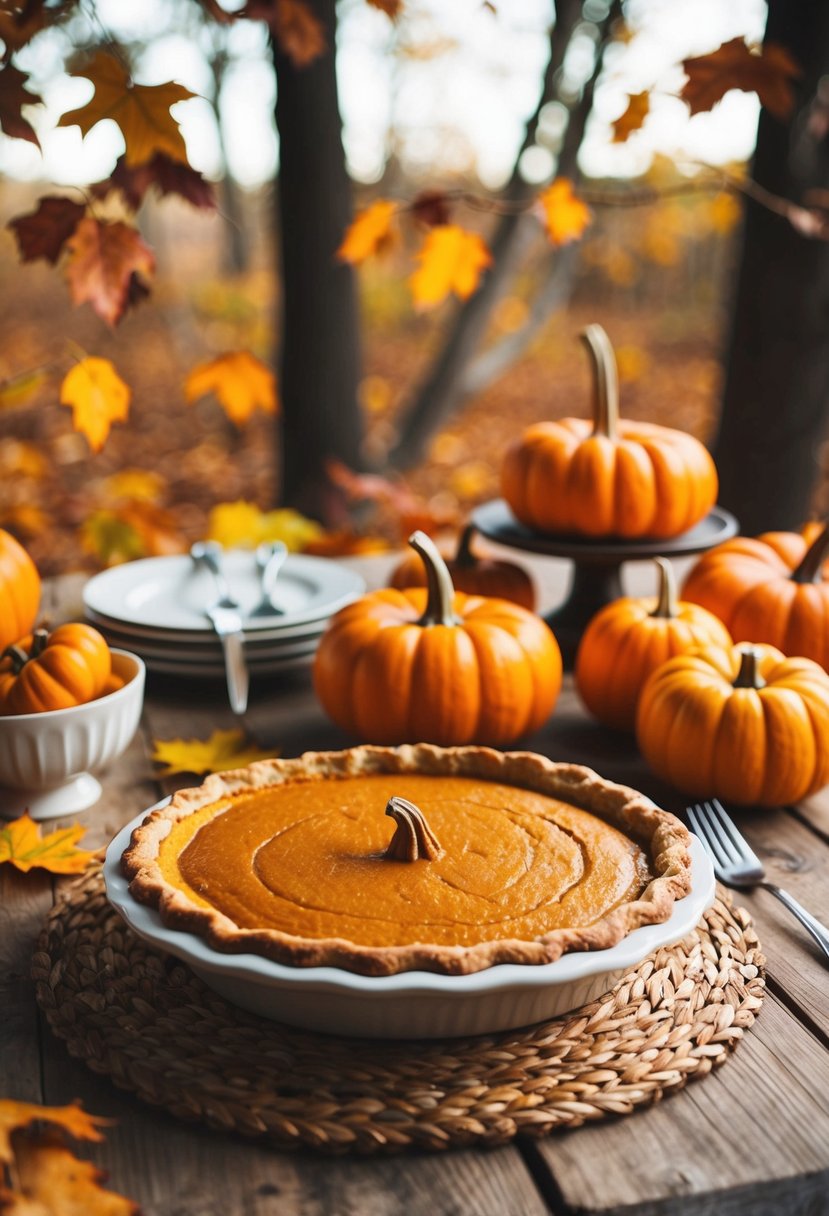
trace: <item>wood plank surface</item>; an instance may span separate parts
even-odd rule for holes
[[[146,1216],[317,1216],[379,1216],[404,1211],[415,1216],[535,1216],[546,1212],[707,1216],[796,1216],[829,1212],[829,1062],[825,1036],[829,1036],[829,972],[795,921],[765,892],[740,896],[755,916],[774,986],[757,1023],[723,1068],[652,1109],[501,1151],[362,1160],[283,1154],[178,1121],[135,1100],[68,1057],[64,1046],[39,1025],[27,969],[33,943],[53,895],[48,876],[22,876],[0,868],[0,988],[4,1015],[0,1020],[0,1094],[57,1103],[80,1097],[89,1110],[118,1118],[104,1145],[88,1150],[110,1173],[111,1185],[141,1201]],[[153,738],[206,737],[213,729],[241,724],[228,710],[221,686],[187,685],[171,679],[150,679],[142,728],[128,751],[102,777],[106,794],[83,818],[91,846],[106,843],[121,826],[182,780],[159,782],[150,759]],[[774,879],[829,921],[829,794],[796,811],[763,812],[740,820]],[[557,759],[588,763],[610,778],[634,785],[676,811],[682,801],[648,774],[629,739],[589,721],[568,678],[551,722],[522,744]],[[262,747],[279,747],[285,755],[355,743],[324,719],[306,678],[256,683],[242,724]],[[563,596],[566,563],[509,553],[532,570],[545,611]],[[81,616],[81,575],[47,584],[48,608],[55,620]],[[635,563],[624,570],[629,591],[639,594],[653,589],[650,563]],[[373,586],[379,584],[395,558],[355,561]]]

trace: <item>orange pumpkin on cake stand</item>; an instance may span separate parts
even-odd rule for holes
[[[605,605],[623,596],[620,568],[625,561],[698,554],[737,535],[738,520],[716,505],[718,482],[714,464],[704,445],[687,433],[651,423],[620,419],[618,377],[613,347],[601,325],[589,325],[581,336],[590,357],[594,385],[592,420],[568,418],[531,425],[507,450],[502,467],[503,498],[483,504],[473,512],[472,521],[482,535],[500,544],[573,561],[572,578],[566,602],[546,618],[559,641],[566,664],[571,665],[582,633],[590,619]]]

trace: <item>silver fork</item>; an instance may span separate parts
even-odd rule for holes
[[[712,860],[717,878],[726,885],[737,888],[762,887],[776,896],[802,924],[829,960],[829,930],[797,902],[789,893],[767,880],[763,865],[717,799],[686,807],[689,825],[701,841]]]
[[[275,615],[284,615],[284,610],[273,603],[271,598],[279,572],[288,556],[288,549],[283,541],[262,542],[257,548],[255,555],[256,567],[260,578],[261,598],[254,608],[247,614],[247,620],[255,620],[261,617],[271,617]]]

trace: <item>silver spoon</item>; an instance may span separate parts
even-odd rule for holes
[[[256,550],[256,566],[259,574],[261,590],[261,599],[247,615],[247,620],[284,614],[284,610],[274,605],[271,598],[278,575],[289,553],[287,546],[281,541],[261,543]]]

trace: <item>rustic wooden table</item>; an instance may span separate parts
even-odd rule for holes
[[[723,1068],[652,1108],[538,1141],[521,1142],[496,1150],[376,1159],[332,1159],[309,1154],[285,1155],[188,1124],[143,1105],[70,1058],[39,1017],[29,973],[33,945],[60,884],[41,871],[23,875],[8,866],[0,867],[0,1009],[0,1096],[57,1105],[79,1098],[89,1111],[118,1120],[102,1145],[82,1148],[108,1171],[111,1187],[140,1201],[145,1216],[378,1216],[406,1211],[407,1216],[537,1216],[578,1212],[646,1216],[664,1213],[770,1216],[829,1213],[829,970],[806,934],[769,893],[739,896],[753,914],[768,961],[768,993],[758,1020]],[[149,683],[142,728],[126,754],[103,775],[104,796],[82,819],[89,829],[83,845],[104,845],[122,825],[173,787],[154,778],[150,755],[152,738],[205,737],[215,728],[235,724],[220,688],[190,690],[172,680]],[[770,873],[819,917],[829,923],[829,789],[798,808],[746,814],[739,820]],[[671,809],[680,810],[682,800],[650,778],[630,742],[595,725],[586,717],[568,678],[552,719],[526,745],[553,758],[588,763],[609,777],[642,789]],[[287,757],[308,749],[343,747],[353,742],[325,721],[307,680],[281,690],[255,688],[244,724],[262,746],[278,746]],[[547,558],[523,558],[536,576],[545,612],[563,597],[567,563]],[[80,617],[80,576],[69,576],[47,585],[45,609],[55,619]],[[650,593],[653,576],[646,565],[630,565],[624,573],[629,592]],[[361,563],[370,582],[379,586],[387,568],[387,558]]]

